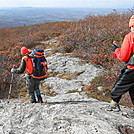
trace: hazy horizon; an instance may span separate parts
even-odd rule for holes
[[[14,6],[10,7],[0,7],[0,9],[5,8],[49,8],[62,9],[70,9],[68,8],[73,9],[131,9],[126,7],[118,8],[114,8],[110,7],[112,8],[108,7],[20,7],[22,6],[18,7],[12,7]]]
[[[48,0],[50,1],[42,0],[3,0],[5,1],[1,0],[0,1],[0,7],[49,7],[56,8],[54,7],[61,8],[67,8],[65,7],[70,8],[133,8],[134,6],[134,0],[122,0],[124,1],[120,0]]]
[[[20,7],[0,7],[0,29],[5,28],[21,26],[27,26],[31,25],[40,24],[48,22],[65,21],[76,21],[82,19],[86,16],[90,14],[91,15],[105,15],[107,14],[115,11],[111,8],[60,8],[40,7],[36,8],[38,7]],[[121,13],[126,11],[127,9],[118,8],[116,11],[116,12]]]

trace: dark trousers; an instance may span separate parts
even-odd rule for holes
[[[120,100],[123,94],[126,94],[124,93],[129,92],[131,99],[131,100],[134,106],[134,70],[129,70],[131,69],[124,68],[121,72],[120,76],[118,78],[115,83],[115,84],[112,89],[111,94],[112,99],[116,102],[118,103]]]
[[[26,77],[26,88],[27,88],[29,93],[33,93],[35,90],[39,89],[39,87],[40,81],[38,80],[36,80],[31,77]]]

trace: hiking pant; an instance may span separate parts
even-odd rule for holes
[[[40,81],[38,80],[36,80],[29,76],[30,77],[26,77],[26,87],[29,93],[30,97],[31,104],[32,103],[36,103],[35,93],[36,93],[38,101],[38,102],[43,103],[40,91],[39,87]]]
[[[117,80],[116,80],[115,84],[112,89],[111,94],[112,99],[116,102],[119,103],[120,100],[123,94],[126,94],[124,93],[129,92],[130,97],[133,104],[134,106],[134,70],[130,70],[130,69],[125,68],[123,69],[122,69],[121,73]]]
[[[26,88],[27,88],[29,93],[32,93],[38,89],[39,89],[39,87],[40,81],[38,80],[36,80],[31,77],[26,77]]]

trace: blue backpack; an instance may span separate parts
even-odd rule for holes
[[[42,80],[45,79],[47,70],[47,61],[45,57],[44,56],[44,50],[43,50],[40,48],[34,48],[36,49],[32,50],[31,54],[33,55],[32,61],[33,69],[33,73],[31,75],[34,79],[38,80]]]

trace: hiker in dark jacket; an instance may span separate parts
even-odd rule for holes
[[[22,47],[21,49],[21,53],[23,56],[22,61],[21,59],[21,63],[19,67],[20,68],[13,68],[11,69],[11,73],[14,73],[19,74],[24,72],[25,70],[26,76],[26,87],[28,90],[30,97],[30,102],[33,103],[40,102],[38,103],[43,103],[43,102],[40,91],[39,87],[40,81],[41,80],[34,79],[32,76],[33,69],[32,62],[33,55],[29,51],[26,47]],[[35,93],[36,93],[38,101],[36,101]],[[45,77],[44,75],[43,77]]]
[[[115,111],[120,111],[119,102],[123,94],[126,94],[124,93],[129,92],[131,100],[134,106],[134,59],[130,60],[131,58],[134,58],[134,57],[132,57],[132,54],[134,54],[134,15],[130,18],[129,25],[131,32],[126,35],[123,41],[121,48],[118,48],[116,44],[113,44],[112,49],[114,56],[114,58],[118,58],[121,61],[125,63],[126,63],[127,66],[121,71],[121,73],[113,87],[111,93],[112,100],[110,105],[110,109],[108,110]]]

